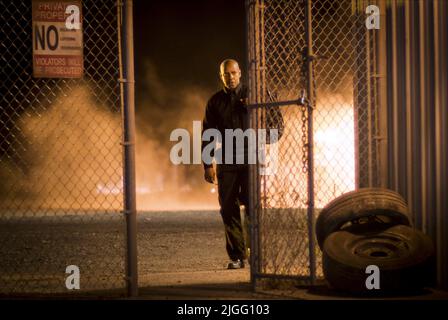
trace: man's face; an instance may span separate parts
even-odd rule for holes
[[[235,62],[229,62],[222,66],[221,67],[221,79],[225,87],[229,89],[234,89],[239,85],[241,76],[241,71],[237,63]]]

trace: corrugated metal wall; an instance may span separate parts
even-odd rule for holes
[[[435,242],[437,253],[438,283],[441,288],[448,288],[448,107],[448,0],[380,0],[381,18],[379,49],[380,87],[380,108],[381,136],[385,137],[383,147],[383,160],[381,169],[382,185],[398,191],[406,198],[412,211],[415,226],[429,235]]]

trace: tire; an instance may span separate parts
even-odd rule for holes
[[[319,246],[322,250],[325,239],[332,233],[340,230],[348,224],[352,224],[361,223],[365,220],[379,219],[390,226],[399,225],[411,225],[408,216],[408,208],[404,199],[397,193],[391,190],[378,188],[364,188],[346,193],[338,197],[325,206],[320,213],[316,222],[316,235]]]
[[[435,264],[435,253],[431,239],[426,235],[407,226],[399,225],[384,230],[384,225],[377,225],[372,233],[362,229],[367,227],[355,227],[356,231],[340,231],[334,232],[325,240],[323,254],[323,272],[328,283],[334,288],[353,293],[378,294],[389,292],[412,292],[434,284]],[[380,290],[367,290],[366,285],[366,280],[368,276],[365,269],[370,265],[377,265],[380,271]]]

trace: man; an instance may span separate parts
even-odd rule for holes
[[[246,249],[240,212],[240,203],[247,208],[248,200],[248,188],[247,141],[245,141],[243,149],[237,148],[234,140],[233,150],[225,150],[226,140],[225,129],[247,129],[248,114],[245,104],[247,96],[247,89],[240,83],[241,73],[237,60],[227,59],[220,64],[220,78],[223,85],[223,89],[214,94],[209,100],[207,104],[203,121],[203,131],[212,128],[218,129],[222,137],[222,164],[218,163],[215,170],[211,164],[204,163],[205,172],[204,177],[207,182],[214,183],[217,177],[220,212],[225,227],[226,245],[226,250],[231,261],[228,264],[228,269],[235,269],[244,268],[244,261],[246,257]],[[231,163],[226,163],[225,153],[232,152]],[[244,156],[244,164],[237,164],[237,156]],[[202,141],[202,150],[207,143]],[[249,215],[245,209],[247,220]]]

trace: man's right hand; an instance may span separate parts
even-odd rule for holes
[[[208,167],[210,168],[205,168],[204,177],[207,182],[214,184],[217,184],[215,183],[216,179],[216,173],[214,168],[212,167]]]

